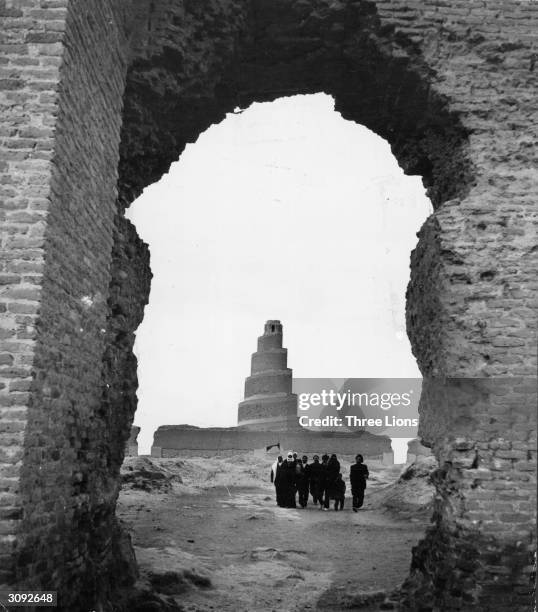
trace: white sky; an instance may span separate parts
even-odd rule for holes
[[[289,353],[289,364],[296,377],[347,378],[420,376],[405,331],[405,291],[409,276],[409,253],[416,243],[416,233],[432,209],[419,177],[404,176],[386,142],[363,126],[343,120],[334,110],[333,99],[324,94],[282,98],[272,103],[256,104],[208,129],[195,144],[188,145],[180,159],[159,182],[147,188],[127,212],[144,241],[149,243],[153,275],[150,301],[136,339],[135,351],[139,360],[139,405],[134,422],[143,428],[139,436],[140,453],[147,453],[158,425],[186,423],[201,426],[236,426],[237,403],[243,398],[243,383],[250,370],[250,358],[266,319],[280,319],[284,327],[284,343]]]

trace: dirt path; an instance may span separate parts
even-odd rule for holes
[[[271,488],[217,487],[204,490],[198,494],[170,493],[163,495],[133,491],[122,492],[118,512],[130,529],[141,570],[161,592],[174,595],[185,610],[202,612],[212,610],[235,612],[325,610],[335,611],[356,608],[362,599],[356,593],[394,589],[408,574],[412,547],[424,533],[422,523],[396,520],[376,510],[363,510],[354,514],[348,506],[343,512],[321,511],[310,504],[306,510],[277,508]],[[178,572],[183,578],[179,582],[166,572]]]

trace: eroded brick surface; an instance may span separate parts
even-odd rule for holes
[[[325,91],[335,97],[337,111],[385,136],[405,171],[422,174],[435,207],[412,256],[407,315],[412,347],[424,375],[460,377],[536,377],[537,246],[536,235],[537,52],[538,4],[530,1],[448,0],[204,0],[100,0],[0,0],[0,187],[2,226],[0,273],[0,564],[2,581],[58,588],[68,610],[110,600],[121,562],[121,539],[114,518],[118,473],[136,405],[136,362],[131,354],[133,335],[148,297],[150,273],[147,249],[123,216],[123,208],[159,177],[199,133],[237,107],[296,93]],[[458,394],[449,405],[423,399],[420,434],[439,460],[435,527],[415,552],[411,575],[402,592],[402,604],[415,609],[529,610],[530,602],[536,462],[535,380],[504,392],[483,388],[465,418],[457,418]]]
[[[127,49],[123,9],[116,2],[0,1],[2,47],[1,68],[7,78],[0,92],[2,107],[2,137],[0,141],[3,228],[1,305],[6,312],[2,322],[2,408],[2,490],[0,494],[2,550],[9,554],[1,564],[3,580],[30,588],[59,587],[63,609],[77,609],[81,601],[94,601],[96,581],[108,570],[115,518],[113,510],[117,487],[103,451],[110,416],[100,414],[102,394],[102,366],[106,334],[121,114]]]

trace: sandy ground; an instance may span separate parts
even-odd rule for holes
[[[379,493],[398,477],[401,469],[370,465],[373,477],[366,495],[365,508],[356,513],[351,512],[349,496],[343,512],[321,511],[310,503],[306,509],[284,509],[276,507],[273,487],[267,480],[266,461],[238,457],[229,459],[151,460],[150,469],[162,469],[171,475],[171,486],[147,491],[128,487],[121,492],[118,512],[130,531],[141,571],[141,579],[163,594],[170,595],[188,611],[222,610],[232,612],[373,609],[368,603],[382,598],[401,583],[408,572],[412,548],[424,533],[424,517],[400,519],[378,507]]]

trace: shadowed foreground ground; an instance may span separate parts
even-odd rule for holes
[[[424,532],[424,519],[399,519],[367,502],[365,509],[356,514],[351,511],[349,497],[344,512],[324,512],[310,505],[306,510],[281,509],[276,506],[271,485],[262,482],[260,487],[225,486],[206,487],[191,493],[189,487],[176,486],[166,492],[125,489],[120,498],[119,514],[130,530],[141,571],[141,579],[163,594],[171,596],[187,610],[196,611],[220,610],[234,612],[369,609],[370,593],[382,591],[389,592],[400,584],[408,573],[412,548]],[[370,491],[372,501],[376,496],[375,485]]]

